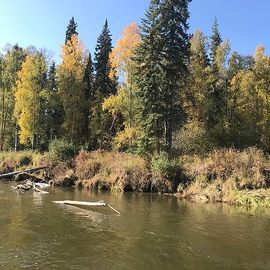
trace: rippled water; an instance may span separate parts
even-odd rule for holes
[[[10,188],[10,183],[0,184],[0,269],[10,270],[23,269],[78,269],[82,270],[87,269],[193,269],[270,269],[270,219],[266,209],[255,212],[220,204],[203,204],[184,202],[171,197],[147,194],[130,193],[126,194],[92,193],[86,191],[54,189],[49,194],[43,195],[30,192],[18,196]],[[119,216],[108,209],[85,209],[69,206],[64,207],[55,205],[52,201],[65,199],[95,201],[102,199],[114,206],[123,215]]]

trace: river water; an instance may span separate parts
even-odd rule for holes
[[[86,191],[55,189],[50,190],[50,194],[41,195],[30,191],[18,196],[10,187],[11,183],[0,184],[0,269],[6,270],[29,269],[85,270],[92,269],[146,269],[154,270],[175,269],[209,270],[214,269],[270,269],[270,216],[267,209],[262,209],[255,211],[242,208],[218,204],[204,204],[182,201],[172,197],[153,194],[128,193],[124,194],[98,193],[91,193]],[[85,209],[69,206],[64,207],[54,204],[52,200],[67,200],[65,199],[93,201],[104,200],[121,212],[120,216],[105,208]]]

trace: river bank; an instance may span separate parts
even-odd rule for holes
[[[216,150],[206,155],[188,155],[182,156],[175,160],[175,164],[177,164],[177,169],[173,174],[166,171],[167,167],[161,162],[157,163],[159,167],[155,169],[144,161],[140,156],[132,154],[115,152],[93,151],[94,152],[81,151],[73,159],[66,161],[53,161],[48,153],[43,154],[30,152],[23,152],[13,153],[11,152],[1,153],[0,160],[0,172],[5,173],[31,167],[46,166],[49,168],[45,171],[36,173],[35,176],[45,180],[53,185],[62,187],[75,186],[82,189],[95,190],[106,190],[114,192],[125,192],[129,191],[144,192],[168,193],[180,198],[184,198],[195,201],[214,202],[224,202],[232,204],[245,205],[270,206],[270,181],[268,168],[270,168],[269,157],[259,150],[255,148],[251,148],[244,151],[239,151],[231,149]]]

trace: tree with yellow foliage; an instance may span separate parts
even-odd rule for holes
[[[22,65],[22,69],[19,71],[15,95],[15,116],[18,122],[20,129],[20,142],[27,145],[27,144],[31,143],[33,149],[37,147],[41,144],[44,139],[46,135],[46,131],[44,130],[45,118],[45,103],[43,99],[44,93],[46,90],[46,78],[47,66],[45,58],[43,54],[38,52],[27,56],[25,61]]]
[[[74,34],[66,43],[62,48],[62,62],[59,67],[58,72],[58,90],[65,114],[64,116],[63,131],[67,139],[75,143],[80,143],[84,142],[87,135],[85,132],[85,127],[88,126],[88,118],[89,104],[86,91],[87,86],[85,85],[84,78],[87,62],[87,53],[82,42],[78,38],[78,36]]]
[[[270,58],[265,54],[265,50],[263,46],[259,46],[256,50],[255,57],[255,64],[251,70],[240,70],[231,81],[230,96],[229,102],[232,109],[231,126],[232,131],[236,134],[235,136],[236,146],[239,147],[256,145],[260,145],[264,149],[269,151],[270,147],[270,128],[269,124],[270,112],[270,82]]]
[[[117,71],[119,76],[124,75],[124,80],[126,83],[129,78],[129,74],[131,71],[134,64],[132,57],[134,53],[134,51],[140,44],[142,42],[139,28],[137,24],[138,23],[133,22],[125,28],[122,34],[120,39],[117,42],[110,55],[110,59],[112,68]]]
[[[110,59],[112,68],[112,72],[117,72],[117,75],[122,79],[122,84],[115,95],[113,95],[104,100],[103,105],[103,110],[105,110],[112,114],[112,115],[115,120],[120,113],[124,121],[124,130],[118,131],[114,140],[114,144],[117,149],[130,148],[135,143],[135,139],[138,134],[135,126],[136,118],[137,104],[135,96],[135,88],[134,83],[132,80],[132,73],[134,66],[134,62],[132,58],[136,49],[141,42],[141,38],[139,28],[136,23],[132,23],[126,27],[116,45],[113,49],[110,55]],[[111,73],[111,77],[116,75]]]

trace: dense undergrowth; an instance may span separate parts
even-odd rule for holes
[[[256,205],[263,205],[270,204],[270,193],[268,189],[270,185],[267,168],[270,168],[269,158],[262,151],[255,148],[249,148],[244,151],[240,151],[232,149],[226,149],[216,150],[206,155],[202,156],[196,155],[182,156],[180,164],[185,175],[185,181],[178,186],[178,192],[181,197],[197,200],[226,202],[239,204]]]
[[[1,152],[0,157],[0,172],[5,173],[26,168],[40,166],[48,166],[46,173],[39,173],[39,176],[44,177],[53,184],[59,186],[70,186],[75,185],[80,188],[116,191],[121,192],[128,191],[173,193],[178,197],[204,201],[219,202],[225,202],[242,205],[255,205],[270,206],[270,179],[268,169],[270,165],[269,157],[260,150],[252,147],[243,151],[231,149],[225,149],[215,150],[206,155],[183,155],[177,160],[170,161],[165,155],[155,156],[149,164],[138,155],[118,152],[95,151],[89,152],[83,150],[68,160],[57,160],[48,153],[42,154],[28,151],[22,152]]]

